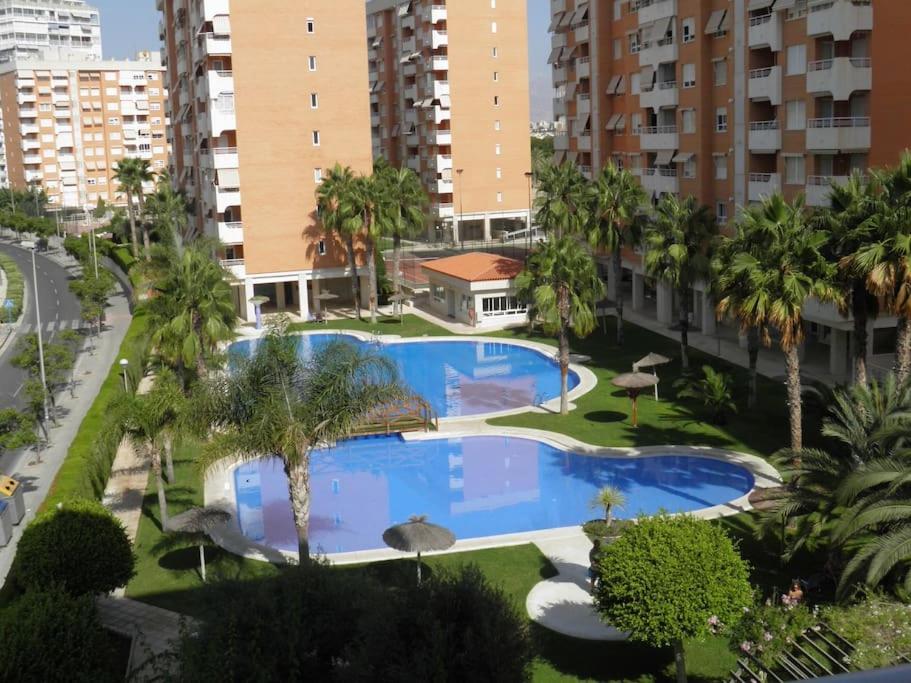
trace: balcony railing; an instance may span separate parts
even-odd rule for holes
[[[832,70],[835,60],[833,59],[825,59],[823,60],[818,60],[808,63],[807,68],[809,72]],[[853,57],[849,59],[851,65],[856,68],[872,68],[872,58],[855,58]]]
[[[832,117],[830,118],[820,118],[808,119],[807,124],[808,128],[865,128],[870,127],[870,117]]]
[[[641,169],[641,176],[655,176],[675,178],[677,177],[677,170],[674,168],[669,168],[650,167]]]
[[[227,268],[243,266],[245,265],[244,259],[221,259],[220,263],[223,267]]]
[[[768,67],[766,68],[754,69],[749,72],[749,78],[752,79],[763,78],[767,78],[771,75],[773,71],[773,67]]]
[[[237,147],[216,147],[212,149],[213,153],[217,155],[221,154],[222,155],[237,154]]]
[[[749,173],[749,182],[758,183],[767,183],[771,182],[773,174],[769,173]]]
[[[639,129],[639,133],[643,135],[668,134],[676,134],[678,130],[676,125],[666,125],[664,126],[644,126]]]
[[[776,120],[769,120],[763,121],[750,122],[750,130],[777,130],[779,127],[779,122]]]
[[[752,17],[749,22],[749,26],[757,26],[762,25],[771,21],[773,17],[773,14],[769,14]]]

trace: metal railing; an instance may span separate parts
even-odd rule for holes
[[[749,79],[766,78],[771,76],[774,67],[769,67],[765,68],[754,69],[749,72]]]
[[[664,126],[644,126],[639,128],[639,133],[642,135],[669,134],[677,134],[678,130],[677,125],[666,125]]]
[[[755,131],[764,130],[775,130],[779,129],[779,122],[776,120],[768,120],[766,121],[762,121],[750,122],[750,130],[757,130]]]
[[[764,15],[756,16],[751,18],[749,24],[752,27],[761,25],[770,22],[773,17],[772,13]]]
[[[656,176],[672,178],[677,178],[677,172],[675,168],[646,167],[642,169],[641,176]]]
[[[820,118],[808,119],[807,124],[808,128],[866,128],[870,127],[870,117],[830,117],[828,118]]]

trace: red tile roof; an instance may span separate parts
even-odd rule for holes
[[[432,261],[423,264],[424,269],[442,274],[468,282],[477,282],[513,279],[523,270],[524,266],[523,262],[518,260],[487,253],[474,252]]]

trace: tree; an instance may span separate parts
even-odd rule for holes
[[[589,251],[573,237],[569,236],[539,244],[529,257],[525,269],[516,279],[516,290],[519,298],[531,305],[529,316],[541,318],[546,334],[555,334],[558,339],[561,380],[561,414],[568,415],[569,332],[574,333],[578,337],[584,337],[591,333],[595,326],[595,304],[605,295],[605,288],[598,275],[594,261]]]
[[[554,140],[553,135],[541,138],[531,137],[531,149],[532,169],[536,183],[546,168],[551,165],[554,154]]]
[[[729,289],[726,297],[719,301],[717,311],[722,315],[735,310],[743,326],[757,329],[766,346],[771,344],[770,328],[777,330],[780,346],[786,358],[787,374],[787,388],[792,450],[799,451],[802,447],[802,406],[799,349],[804,337],[803,312],[806,301],[812,297],[820,301],[839,301],[839,292],[832,284],[836,266],[826,260],[821,252],[828,239],[826,233],[811,229],[806,223],[802,198],[790,205],[777,193],[763,200],[755,223],[735,237],[735,244],[730,245],[730,278],[744,284],[741,288]],[[750,236],[751,230],[761,230],[767,233],[762,250],[756,250]]]
[[[43,344],[45,379],[44,389],[51,404],[56,407],[56,392],[70,381],[75,360],[78,341],[68,335],[63,338],[63,343],[47,341]],[[15,348],[15,354],[11,360],[11,364],[26,371],[33,387],[26,393],[41,395],[37,402],[43,407],[44,396],[42,390],[38,336],[33,333],[20,338]],[[43,410],[39,410],[39,414],[43,416]]]
[[[394,367],[386,359],[343,342],[331,342],[306,362],[299,358],[296,338],[278,329],[272,330],[260,341],[251,358],[238,362],[237,368],[229,375],[212,378],[203,385],[191,404],[197,429],[209,437],[200,454],[200,466],[206,468],[229,459],[255,459],[274,454],[281,459],[288,479],[289,495],[298,537],[299,555],[301,563],[309,561],[310,457],[315,447],[351,436],[358,424],[376,409],[404,400],[409,393],[398,383]]]
[[[616,292],[617,330],[617,344],[623,346],[622,250],[639,242],[644,220],[642,209],[646,202],[646,195],[638,181],[630,172],[619,169],[611,162],[606,166],[590,188],[590,206],[589,213],[591,220],[588,230],[588,238],[592,247],[609,250],[612,258]]]
[[[379,185],[373,177],[359,176],[355,181],[352,192],[347,201],[351,203],[353,211],[352,230],[359,224],[357,231],[362,234],[366,248],[366,255],[368,270],[368,299],[372,325],[377,323],[378,291],[378,284],[376,262],[376,242],[380,236],[379,227],[376,221],[378,209],[381,199]]]
[[[675,194],[664,194],[658,206],[655,220],[645,231],[645,268],[649,274],[665,282],[676,290],[679,298],[679,318],[682,368],[688,370],[688,333],[693,294],[693,285],[700,279],[709,276],[712,248],[718,234],[718,226],[708,207],[699,204],[693,195],[680,200]]]
[[[116,287],[116,281],[112,273],[105,268],[99,268],[96,277],[95,270],[84,261],[81,275],[70,282],[70,289],[79,301],[83,318],[96,328],[98,333],[101,333],[104,312],[108,305],[109,297]]]
[[[601,488],[591,502],[591,507],[604,510],[606,527],[610,527],[612,520],[612,512],[614,508],[623,508],[626,504],[626,498],[621,489],[611,486],[606,486]]]
[[[361,228],[360,222],[354,214],[354,207],[350,199],[355,190],[356,176],[351,168],[336,163],[319,185],[316,192],[317,196],[318,213],[323,226],[329,231],[338,235],[346,245],[349,269],[351,273],[352,291],[357,319],[361,319],[361,305],[360,283],[358,273],[357,256],[355,248],[355,238],[359,236]]]
[[[113,179],[117,182],[121,191],[126,195],[127,207],[131,230],[132,249],[134,258],[139,258],[137,219],[134,199],[138,199],[139,205],[139,218],[143,223],[143,236],[144,250],[146,259],[150,259],[150,241],[148,227],[143,220],[144,210],[144,193],[143,184],[152,180],[153,176],[148,160],[136,158],[126,158],[119,161],[115,167]]]
[[[388,166],[376,165],[374,172],[379,191],[380,201],[376,218],[380,234],[393,238],[393,286],[396,299],[394,307],[401,311],[401,243],[403,238],[415,235],[424,227],[424,208],[427,202],[427,196],[416,173],[409,168],[395,169]]]
[[[687,639],[708,637],[712,622],[734,625],[752,603],[752,590],[748,580],[749,568],[721,527],[685,515],[670,517],[663,514],[652,518],[642,517],[603,551],[600,564],[601,577],[595,592],[596,608],[607,622],[619,630],[630,632],[630,639],[659,647],[674,646],[678,683],[687,681],[683,642]]]
[[[134,574],[134,558],[129,540],[121,522],[98,502],[81,499],[75,499],[37,516],[24,531],[19,543],[13,569],[16,583],[28,590],[38,590],[51,586],[59,586],[71,595],[102,594],[124,586]]]
[[[714,424],[721,425],[725,424],[729,413],[737,413],[737,407],[733,397],[733,381],[730,375],[716,370],[707,364],[702,367],[703,377],[699,379],[682,377],[680,381],[682,387],[677,394],[678,398],[688,398],[699,402],[711,413],[711,419]]]
[[[565,235],[581,233],[589,221],[588,212],[587,181],[574,163],[566,162],[558,166],[550,165],[543,168],[538,180],[538,194],[535,205],[538,224],[558,239]]]
[[[170,175],[164,171],[159,173],[156,185],[156,191],[147,199],[146,208],[161,242],[168,243],[178,239],[183,243],[192,242],[195,235],[195,226],[191,225],[189,220],[190,206],[184,194],[175,190],[172,185]]]
[[[5,450],[16,450],[36,443],[34,416],[30,413],[22,412],[13,408],[0,409],[0,454]]]

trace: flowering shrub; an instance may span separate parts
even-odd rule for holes
[[[849,607],[829,607],[821,609],[821,617],[830,627],[855,646],[855,650],[850,656],[851,661],[847,663],[853,669],[864,670],[887,666],[895,663],[899,656],[911,656],[911,606],[875,596],[860,604]]]
[[[782,599],[781,604],[774,604],[770,599],[753,608],[746,610],[744,617],[730,632],[730,641],[732,649],[740,655],[750,654],[767,666],[773,666],[775,658],[778,654],[789,649],[794,640],[817,622],[817,616],[803,605]]]

